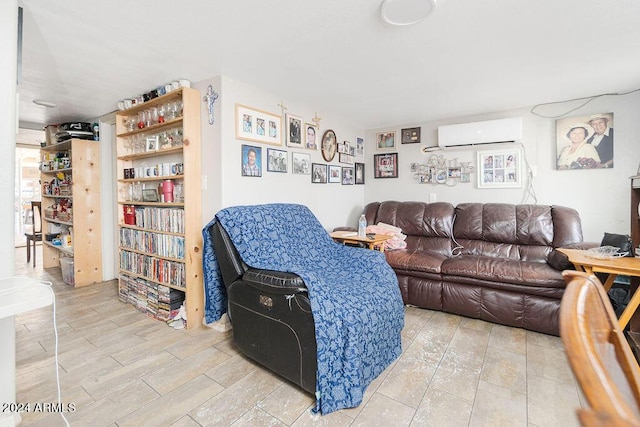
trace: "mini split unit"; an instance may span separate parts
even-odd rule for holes
[[[442,148],[453,147],[470,146],[482,144],[489,144],[511,142],[519,142],[522,138],[522,117],[510,118],[442,126],[438,126],[438,146]]]

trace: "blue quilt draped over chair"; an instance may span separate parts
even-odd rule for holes
[[[203,230],[204,246],[203,260],[205,295],[205,319],[207,323],[217,320],[226,311],[227,303],[226,291],[220,275],[209,231],[210,227],[217,221],[224,227],[244,262],[254,268],[290,272],[300,275],[307,286],[314,320],[317,349],[316,409],[325,414],[344,408],[354,407],[360,404],[367,386],[374,379],[401,354],[401,332],[404,322],[404,309],[396,276],[381,252],[344,246],[334,242],[310,210],[305,206],[293,204],[269,204],[232,207],[221,210]]]

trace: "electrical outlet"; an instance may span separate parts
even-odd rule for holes
[[[437,198],[437,194],[435,193],[429,193],[429,203],[433,203],[436,202]]]

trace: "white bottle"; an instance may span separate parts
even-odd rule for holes
[[[359,219],[358,224],[358,237],[362,237],[362,238],[366,237],[366,231],[367,221],[364,214],[362,214]]]

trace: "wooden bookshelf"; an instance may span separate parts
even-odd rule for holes
[[[116,114],[119,257],[119,298],[158,320],[167,320],[167,307],[175,298],[183,296],[187,317],[187,328],[194,328],[202,323],[204,307],[202,262],[201,207],[200,178],[201,174],[200,95],[196,89],[182,88]],[[174,189],[172,200],[163,200],[162,183],[170,180]],[[179,112],[174,116],[170,115],[171,108]],[[147,121],[147,113],[154,117]],[[177,102],[182,108],[175,108]]]
[[[60,267],[60,257],[73,257],[73,285],[79,287],[102,281],[102,257],[100,173],[99,141],[76,139],[70,139],[62,142],[41,148],[42,213],[43,251],[43,268]],[[70,233],[72,237],[70,246],[57,244],[59,241],[48,241],[45,237],[49,234]],[[60,233],[48,233],[52,229],[60,229]],[[60,212],[61,206],[65,206],[65,212]]]

